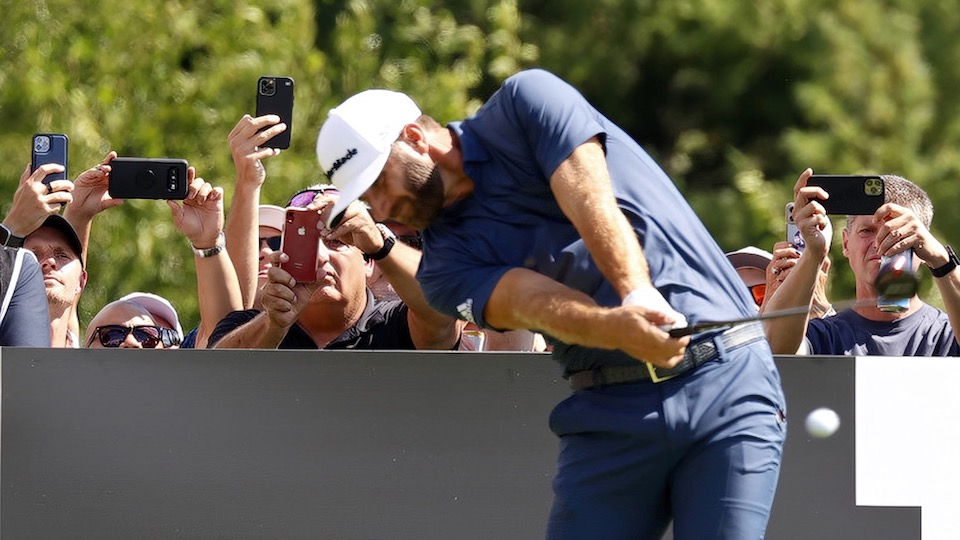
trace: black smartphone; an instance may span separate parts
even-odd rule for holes
[[[186,198],[188,192],[187,161],[183,159],[118,157],[110,161],[111,171],[109,175],[108,192],[111,197],[119,199],[142,199],[181,200]]]
[[[270,139],[261,146],[282,149],[289,149],[292,131],[292,117],[294,101],[294,81],[291,77],[277,76],[264,76],[259,78],[256,106],[256,116],[261,116],[269,114],[275,114],[279,116],[282,122],[286,124],[286,130]]]
[[[880,176],[872,175],[812,175],[807,182],[807,186],[818,186],[824,189],[830,196],[828,200],[818,200],[828,214],[861,215],[873,215],[885,201],[884,182]]]
[[[39,167],[46,164],[58,164],[64,166],[64,172],[47,175],[43,180],[44,185],[55,180],[64,180],[68,178],[67,168],[68,166],[68,139],[67,135],[59,133],[39,133],[32,136],[32,150],[31,171],[35,171]]]

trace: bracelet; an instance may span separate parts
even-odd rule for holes
[[[202,258],[206,258],[215,256],[224,250],[226,246],[225,236],[223,232],[221,231],[214,246],[209,248],[203,249],[198,248],[194,245],[190,244],[196,256]]]

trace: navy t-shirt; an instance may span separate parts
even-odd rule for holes
[[[416,348],[410,335],[408,320],[408,307],[401,301],[377,302],[368,289],[367,294],[367,303],[364,313],[356,324],[322,348],[329,349],[412,350]],[[252,309],[232,312],[219,322],[209,338],[207,347],[211,347],[233,330],[251,321],[261,311]],[[307,332],[295,323],[289,330],[280,344],[278,349],[320,349]]]
[[[601,306],[619,305],[622,301],[594,263],[578,232],[560,209],[550,189],[549,178],[575,148],[597,135],[603,143],[615,196],[643,246],[654,285],[672,306],[691,322],[723,320],[755,315],[755,306],[742,282],[722,251],[668,177],[634,140],[591,106],[580,93],[556,76],[541,70],[529,70],[511,77],[472,118],[448,126],[459,139],[466,174],[474,181],[474,194],[445,209],[424,232],[424,254],[417,276],[430,303],[439,310],[486,326],[482,312],[498,280],[510,269],[524,266],[588,294]],[[608,364],[633,365],[636,361],[622,352],[592,349],[553,341],[555,358],[571,372]]]
[[[866,319],[852,310],[846,310],[834,316],[821,319],[810,319],[806,336],[811,354],[824,355],[889,356],[960,356],[960,350],[947,314],[925,303],[917,312],[891,322],[879,322]]]

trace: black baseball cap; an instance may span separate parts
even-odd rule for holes
[[[60,215],[54,214],[47,217],[40,228],[49,228],[57,230],[66,238],[68,243],[75,253],[77,257],[82,263],[83,259],[82,254],[82,244],[76,232],[70,223]]]

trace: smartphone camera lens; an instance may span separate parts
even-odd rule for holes
[[[267,96],[273,96],[276,92],[276,80],[272,78],[264,78],[260,80],[260,94]]]
[[[50,138],[47,136],[39,136],[34,139],[34,151],[37,153],[45,153],[49,152],[50,148]]]
[[[171,167],[168,169],[167,180],[167,188],[169,192],[173,192],[177,191],[178,183],[178,173],[176,167]]]

